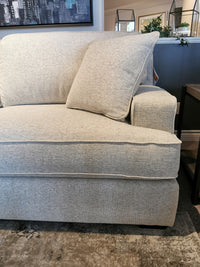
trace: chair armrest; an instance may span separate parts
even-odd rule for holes
[[[156,86],[148,85],[141,85],[138,90],[136,94],[133,98],[131,108],[131,124],[135,126],[157,129],[174,133],[174,125],[177,106],[177,102],[176,98],[167,92],[167,91]]]

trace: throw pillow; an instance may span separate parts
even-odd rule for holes
[[[142,80],[145,69],[148,62],[149,56],[152,52],[155,44],[160,36],[158,32],[138,35],[130,35],[113,39],[97,41],[92,42],[89,46],[86,52],[80,67],[74,80],[67,99],[67,107],[85,110],[106,115],[108,117],[119,120],[123,119],[128,115],[130,107],[131,99],[136,92]]]

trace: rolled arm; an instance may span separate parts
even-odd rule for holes
[[[157,129],[174,133],[174,124],[177,106],[177,102],[176,98],[167,92],[167,91],[156,86],[148,85],[141,85],[135,96],[133,98],[131,108],[131,124],[135,126]]]

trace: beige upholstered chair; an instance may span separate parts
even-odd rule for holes
[[[0,41],[0,93],[3,106],[0,111],[0,219],[59,221],[99,223],[135,224],[173,226],[177,208],[179,187],[176,180],[179,164],[180,142],[174,134],[174,120],[176,112],[176,99],[164,90],[152,85],[152,59],[153,47],[157,39],[156,35],[144,36],[145,43],[138,35],[126,35],[126,33],[104,32],[54,32],[49,33],[9,35]],[[97,61],[109,56],[105,53],[111,53],[108,75]],[[111,63],[115,64],[115,58],[121,62],[121,70],[112,70]],[[117,92],[118,97],[113,96],[116,87],[124,93]],[[108,48],[107,44],[112,45],[112,54]],[[101,55],[94,58],[95,50]],[[117,42],[128,47],[117,46]],[[96,85],[103,81],[100,88]],[[96,76],[91,74],[96,70]],[[93,100],[97,97],[95,106]],[[107,82],[111,83],[107,89]],[[120,78],[121,82],[116,82]]]

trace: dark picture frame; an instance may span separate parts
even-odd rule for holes
[[[92,0],[0,0],[0,28],[30,27],[47,26],[93,26],[93,13]]]

